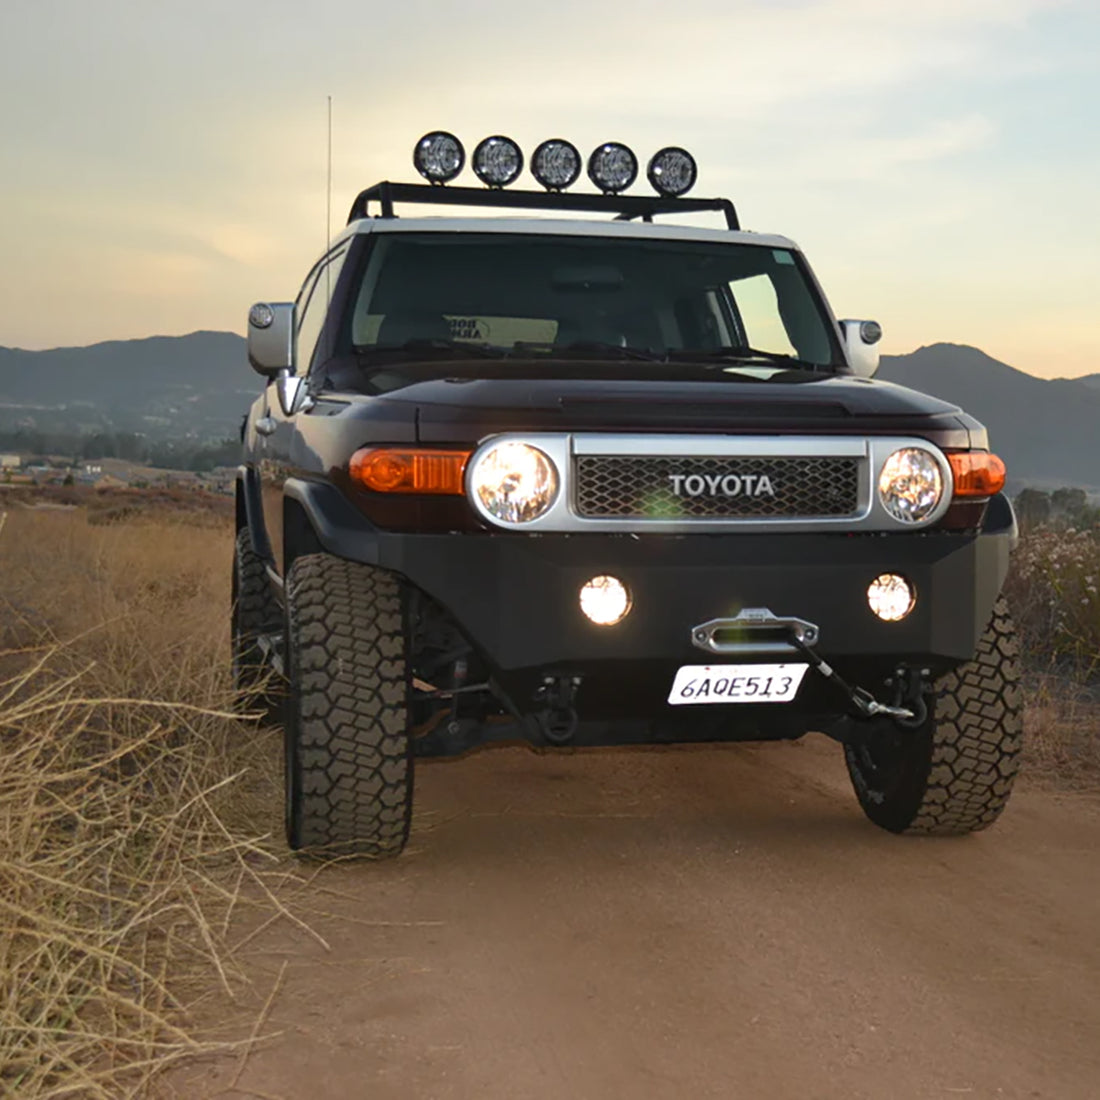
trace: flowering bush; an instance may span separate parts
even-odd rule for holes
[[[1020,632],[1026,660],[1033,665],[1072,664],[1086,680],[1100,672],[1100,535],[1095,531],[1080,531],[1042,526],[1034,529],[1023,537],[1014,558],[1006,589]]]

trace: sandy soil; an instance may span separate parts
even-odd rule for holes
[[[1023,789],[993,831],[959,841],[895,838],[866,823],[850,791],[838,748],[819,738],[799,744],[537,754],[513,747],[420,767],[415,835],[405,856],[391,864],[330,866],[314,882],[317,904],[332,915],[312,919],[331,951],[284,924],[251,946],[257,980],[283,979],[264,1029],[283,1033],[250,1055],[232,1092],[237,1061],[200,1063],[174,1082],[180,1095],[303,1098],[797,1098],[1100,1098],[1100,799]]]

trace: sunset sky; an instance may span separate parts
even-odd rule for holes
[[[586,152],[602,140],[625,140],[644,160],[662,144],[685,144],[700,161],[699,195],[730,195],[748,228],[785,233],[803,246],[839,316],[874,317],[885,326],[884,351],[898,354],[938,340],[966,343],[1039,376],[1071,376],[1100,371],[1100,3],[1050,0],[684,0],[677,4],[616,0],[400,2],[244,0],[4,0],[0,13],[0,345],[38,348],[206,329],[241,330],[253,299],[290,299],[325,240],[325,96],[334,99],[334,226],[340,226],[357,190],[383,178],[412,179],[411,146],[429,128],[453,129],[468,147],[494,131],[514,136],[529,152],[543,137],[566,136]]]

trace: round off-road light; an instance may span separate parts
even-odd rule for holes
[[[899,574],[886,573],[877,577],[869,586],[867,592],[868,604],[875,615],[882,620],[888,622],[896,622],[908,617],[916,603],[916,594],[911,584]]]
[[[633,152],[625,145],[615,142],[610,142],[597,147],[590,156],[587,168],[589,177],[595,185],[608,194],[616,194],[629,188],[636,179],[638,171],[638,162]]]
[[[529,444],[512,440],[492,445],[474,458],[469,474],[469,486],[476,503],[491,518],[508,523],[521,524],[538,519],[550,509],[557,497],[560,481],[554,462],[541,450]]]
[[[524,157],[518,145],[511,139],[497,134],[484,139],[476,146],[472,159],[472,163],[475,173],[482,182],[493,188],[502,188],[514,182],[523,169]]]
[[[868,346],[878,343],[882,336],[882,327],[878,322],[871,320],[865,320],[860,323],[859,332],[861,341]]]
[[[465,152],[461,141],[451,133],[443,131],[435,131],[427,134],[418,141],[414,149],[414,163],[418,172],[432,184],[445,184],[459,175],[465,163]]]
[[[256,303],[250,309],[248,318],[250,326],[260,329],[265,329],[271,326],[274,320],[274,312],[268,304],[264,303]]]
[[[935,511],[944,494],[944,479],[939,465],[929,451],[913,447],[899,449],[891,454],[882,467],[878,488],[880,500],[887,512],[896,520],[904,524],[915,524],[925,519]]]
[[[536,149],[531,160],[531,170],[537,181],[549,191],[561,191],[571,186],[579,177],[582,165],[580,153],[572,143],[561,139],[553,139],[542,142]]]
[[[584,584],[580,590],[580,606],[587,618],[596,625],[605,626],[612,626],[622,621],[631,610],[632,602],[629,592],[624,583],[614,576],[601,575],[592,578]]]
[[[679,147],[666,147],[657,152],[647,166],[647,177],[650,183],[659,194],[669,197],[678,197],[687,193],[694,185],[697,179],[697,165],[690,153]]]

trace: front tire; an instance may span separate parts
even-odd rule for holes
[[[403,593],[397,577],[385,571],[321,553],[296,559],[286,581],[286,628],[287,688],[285,740],[287,838],[291,848],[321,855],[355,855],[383,858],[399,855],[407,840],[411,820],[413,764],[408,726],[408,666]]]
[[[861,742],[844,745],[847,766],[859,801],[870,821],[896,834],[961,835],[985,829],[996,821],[1008,801],[1019,766],[1022,737],[1022,696],[1018,641],[1005,599],[999,598],[973,660],[938,680],[928,719],[918,729],[904,729],[891,723]]]

